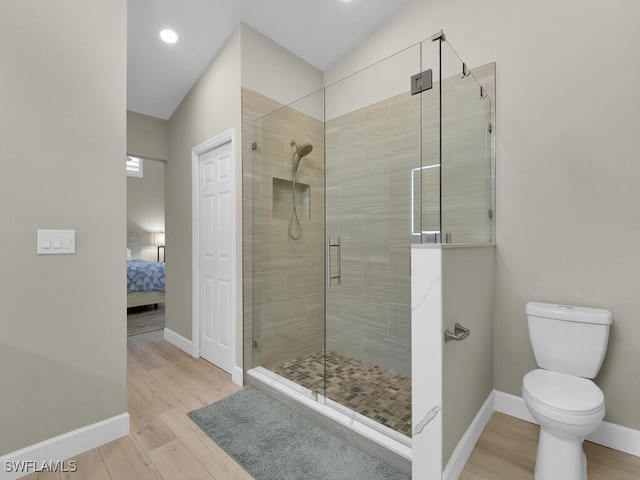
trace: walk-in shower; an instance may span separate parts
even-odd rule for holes
[[[469,70],[442,36],[415,45],[289,105],[280,107],[273,102],[272,112],[253,121],[250,130],[253,137],[250,208],[244,256],[250,259],[250,271],[246,271],[245,323],[252,339],[244,362],[284,384],[299,386],[313,398],[357,413],[381,431],[410,445],[412,432],[411,399],[411,245],[431,242],[464,244],[494,241],[494,180],[491,84],[480,76],[492,77],[494,69]]]

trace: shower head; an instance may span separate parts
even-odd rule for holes
[[[297,172],[301,159],[311,153],[314,147],[310,144],[305,144],[299,145],[293,140],[290,145],[296,148],[294,155],[294,172]]]
[[[312,149],[313,151],[313,146],[310,144],[304,144],[300,146],[297,146],[297,154],[300,159],[305,156],[306,156],[311,153]]]
[[[307,155],[313,150],[313,146],[309,144],[305,144],[299,145],[294,141],[292,141],[290,145],[295,147],[296,149],[295,155],[298,157],[298,160]]]

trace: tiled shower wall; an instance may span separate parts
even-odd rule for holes
[[[272,367],[286,361],[322,350],[324,339],[324,244],[323,240],[324,220],[324,153],[323,122],[299,111],[294,106],[282,107],[271,100],[248,89],[243,89],[243,135],[245,139],[243,159],[244,179],[243,189],[245,274],[245,352],[251,353],[245,360],[245,365]],[[314,150],[301,161],[296,182],[307,185],[309,194],[307,208],[308,215],[299,212],[302,233],[299,241],[288,237],[289,218],[282,218],[282,212],[290,212],[292,197],[286,187],[292,179],[292,166],[294,149],[290,144],[292,140],[299,144],[310,143]],[[274,186],[284,188],[274,196]],[[254,345],[248,339],[256,340],[258,346]],[[256,150],[252,150],[252,142],[256,143]],[[252,122],[261,117],[257,123]]]

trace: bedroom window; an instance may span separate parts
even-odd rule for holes
[[[127,176],[138,177],[143,178],[143,159],[136,157],[128,156],[126,160],[126,168]]]

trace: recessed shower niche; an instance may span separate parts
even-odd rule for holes
[[[298,182],[295,183],[295,191],[293,181],[274,177],[273,180],[273,195],[272,214],[274,218],[290,218],[295,198],[295,206],[299,220],[310,220],[310,185]]]

